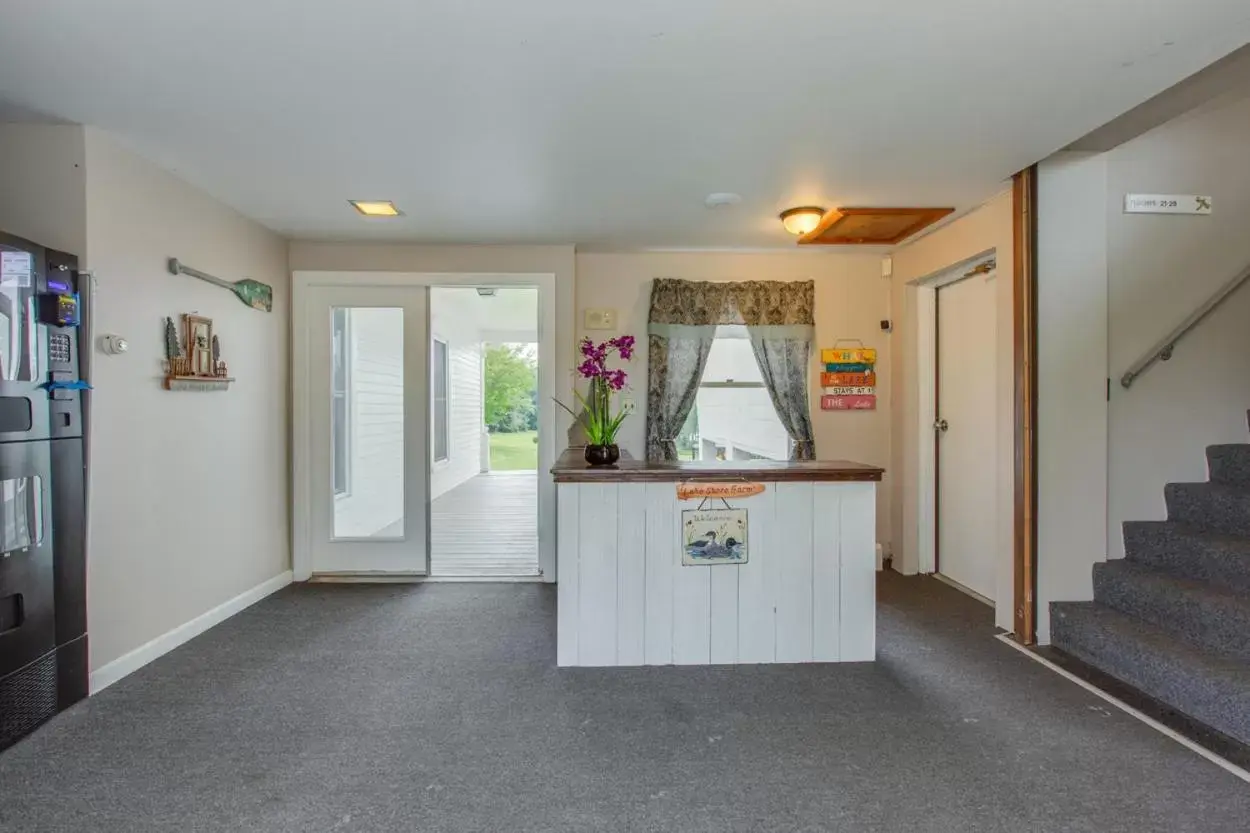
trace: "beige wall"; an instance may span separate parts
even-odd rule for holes
[[[0,230],[28,239],[40,245],[72,253],[82,258],[86,246],[86,228],[84,142],[84,128],[74,125],[0,124],[0,170],[4,174],[0,186]]]
[[[867,253],[819,252],[786,253],[720,253],[578,254],[576,258],[576,337],[590,336],[598,342],[618,334],[633,334],[645,342],[651,281],[657,277],[713,281],[756,280],[815,280],[817,346],[831,346],[836,338],[855,338],[879,350],[878,378],[880,407],[875,412],[823,412],[819,410],[818,361],[813,356],[812,417],[818,456],[824,459],[848,459],[890,468],[891,336],[879,330],[879,321],[890,316],[890,282],[881,277],[880,255]],[[636,457],[644,454],[647,360],[645,348],[629,366],[633,397],[639,411],[623,425],[619,442]],[[583,330],[583,309],[607,307],[617,310],[618,326],[615,331]],[[878,491],[878,541],[889,543],[892,472],[887,471],[886,481]]]
[[[1107,530],[1107,262],[1107,155],[1062,152],[1038,165],[1037,328],[1037,637],[1042,644],[1050,642],[1049,602],[1055,600],[1086,600],[1092,598],[1092,562],[1102,558]]]
[[[894,439],[891,467],[894,472],[890,534],[895,543],[895,568],[909,574],[918,569],[918,517],[920,470],[920,454],[915,427],[919,419],[917,400],[916,283],[984,253],[995,251],[998,259],[995,373],[996,403],[996,451],[993,467],[998,501],[988,514],[995,526],[997,543],[996,618],[999,627],[1012,628],[1013,420],[1014,416],[1011,277],[1013,260],[1011,195],[1009,189],[973,212],[897,251],[893,256],[892,305],[895,320],[891,429]]]
[[[93,371],[88,606],[93,670],[290,569],[288,463],[288,278],[285,241],[128,151],[109,136],[89,127],[85,133],[86,191],[86,264],[98,280],[95,313],[96,332],[120,334],[130,341],[130,352],[121,356],[95,356]],[[164,317],[193,311],[212,318],[235,382],[226,393],[165,392],[160,386]],[[248,277],[273,285],[276,305],[270,314],[247,308],[228,292],[195,279],[167,274],[166,258],[172,256],[209,273],[232,279]]]
[[[1173,359],[1153,366],[1126,391],[1118,383],[1119,377],[1139,357],[1250,262],[1250,164],[1250,97],[1183,116],[1108,153],[1107,165],[1108,342],[1112,388],[1109,410],[1109,439],[1107,556],[1123,555],[1121,521],[1164,518],[1163,486],[1170,481],[1203,481],[1207,474],[1204,451],[1209,444],[1249,442],[1245,413],[1250,405],[1250,291],[1243,287],[1177,345]],[[1205,217],[1125,215],[1121,207],[1128,192],[1212,195],[1214,213]]]

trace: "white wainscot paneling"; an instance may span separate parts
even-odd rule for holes
[[[610,666],[871,661],[875,654],[875,484],[868,482],[769,483],[762,494],[730,502],[732,506],[749,510],[749,560],[745,565],[682,566],[680,545],[680,511],[698,503],[677,501],[675,483],[559,484],[558,665]]]

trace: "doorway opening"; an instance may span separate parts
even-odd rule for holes
[[[539,440],[540,435],[538,293],[537,287],[461,287],[431,287],[430,302],[430,576],[451,579],[538,579],[541,575],[538,539]]]
[[[292,279],[293,493],[293,573],[296,581],[551,580],[555,577],[555,483],[545,474],[555,461],[556,415],[553,401],[558,353],[555,327],[558,296],[570,300],[550,273],[451,273],[295,272]],[[493,433],[487,427],[488,360],[522,366],[524,382],[507,387]]]

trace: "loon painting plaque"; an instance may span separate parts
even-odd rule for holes
[[[742,564],[748,561],[747,509],[692,509],[682,511],[682,565],[689,566]]]

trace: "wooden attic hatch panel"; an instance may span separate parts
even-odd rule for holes
[[[799,238],[800,245],[893,245],[901,242],[953,212],[954,208],[840,208],[827,212],[817,227]]]

